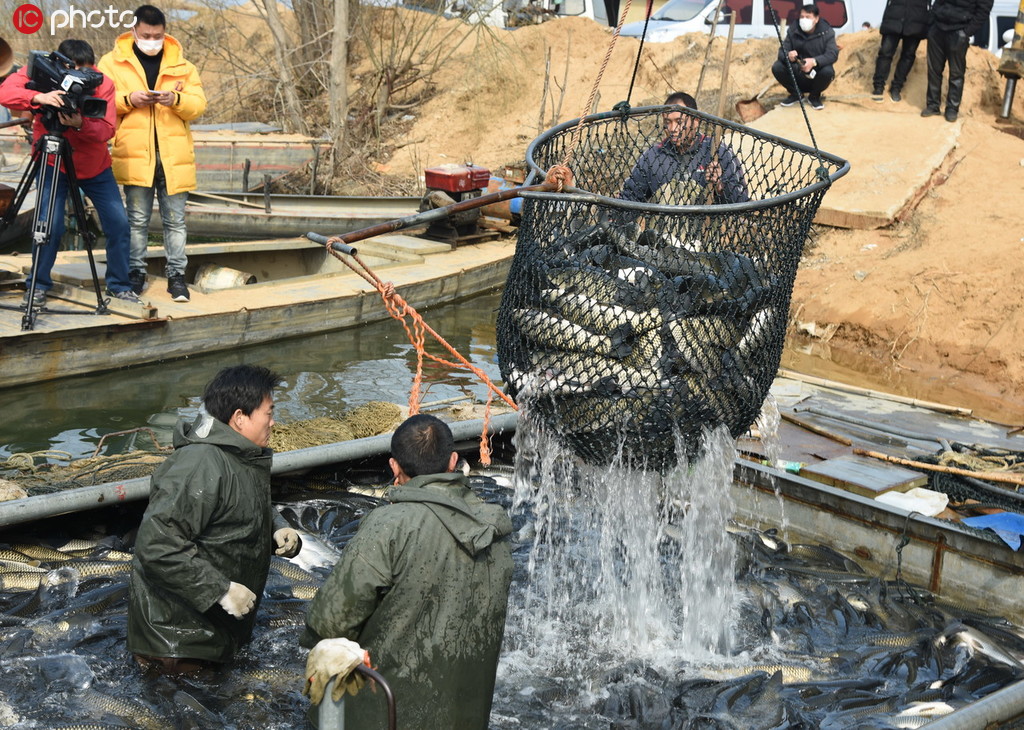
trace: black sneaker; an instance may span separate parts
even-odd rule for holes
[[[940,111],[937,109],[929,107],[925,107],[922,111],[920,115],[922,117],[928,117],[940,115]]]
[[[136,295],[140,295],[144,290],[146,283],[147,275],[145,271],[141,270],[133,270],[129,272],[129,280],[131,289]]]
[[[892,89],[890,91],[890,97],[893,102],[900,102],[902,98],[900,90]]]
[[[780,102],[780,106],[788,107],[798,103],[800,101],[801,95],[791,94]]]
[[[944,117],[946,121],[951,123],[957,121],[958,117],[958,111],[949,109],[945,111]]]
[[[34,292],[31,300],[33,309],[42,309],[46,306],[47,297],[46,290],[37,288]],[[23,296],[22,309],[26,309],[29,303],[29,293],[27,290]]]
[[[809,95],[808,99],[810,106],[816,110],[820,110],[824,108],[823,97],[820,95]]]
[[[190,300],[190,294],[182,274],[177,274],[168,276],[167,291],[171,294],[172,300],[178,302],[186,302]]]
[[[142,301],[138,295],[132,290],[114,291],[107,289],[106,292],[108,296],[123,301],[136,304],[142,304]]]
[[[882,102],[884,99],[884,90],[881,88],[875,88],[872,92],[871,97],[873,101],[878,102]]]

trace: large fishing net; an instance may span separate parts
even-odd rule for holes
[[[502,375],[511,394],[531,407],[581,459],[592,464],[608,464],[621,448],[623,461],[637,467],[662,469],[675,463],[678,438],[688,453],[698,453],[703,431],[724,424],[735,438],[747,430],[758,414],[780,362],[794,277],[812,221],[829,184],[849,169],[843,159],[676,105],[601,113],[553,128],[532,142],[527,154],[533,177],[564,161],[574,173],[574,189],[557,193],[524,193],[521,228],[497,320],[498,352]]]

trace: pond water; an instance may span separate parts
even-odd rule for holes
[[[782,533],[750,531],[729,522],[728,488],[735,446],[728,438],[709,434],[708,457],[659,477],[614,467],[595,471],[575,466],[542,431],[524,428],[516,435],[517,462],[476,471],[472,484],[486,498],[505,505],[513,513],[515,572],[491,728],[870,728],[919,727],[929,713],[941,714],[1024,677],[1024,630],[971,607],[953,606],[892,576],[870,577],[854,560],[822,545],[788,545]],[[308,600],[325,575],[325,568],[300,573],[275,560],[253,642],[222,675],[174,680],[144,678],[127,656],[124,643],[127,573],[108,550],[130,551],[139,508],[0,535],[0,542],[28,552],[0,571],[0,727],[52,728],[90,721],[118,728],[302,728],[306,702],[300,695],[304,654],[296,648]],[[149,425],[164,438],[176,418],[195,411],[202,387],[220,367],[241,361],[278,369],[287,381],[276,397],[280,422],[335,414],[374,399],[406,403],[416,359],[399,325],[386,322],[353,330],[4,392],[6,416],[0,424],[0,459],[18,451],[62,450],[76,457],[91,455],[103,434]],[[428,312],[428,322],[493,379],[498,379],[493,323],[498,293]],[[344,492],[279,493],[278,504],[292,521],[341,549],[360,518],[376,501]],[[482,402],[486,390],[470,375],[428,367],[426,401],[469,395]],[[57,547],[72,537],[90,541],[75,554],[31,556],[31,546]],[[129,446],[130,436],[105,441],[103,452],[116,453]],[[360,482],[383,483],[382,473],[360,475]]]
[[[594,470],[574,465],[541,430],[527,427],[516,434],[517,463],[475,469],[469,483],[482,497],[510,509],[515,530],[512,540],[515,569],[490,726],[493,730],[677,729],[888,728],[915,727],[1024,677],[1024,630],[978,609],[949,604],[901,580],[868,576],[855,561],[823,545],[789,544],[776,533],[745,529],[728,521],[733,441],[723,434],[708,434],[707,456],[660,477],[615,467]],[[252,642],[222,671],[172,679],[145,676],[128,656],[125,644],[128,562],[141,506],[135,505],[0,533],[4,562],[0,567],[0,726],[19,728],[303,728],[307,702],[301,695],[305,654],[297,647],[308,603],[330,568],[274,559]],[[363,514],[381,503],[373,498],[339,491],[298,492],[278,484],[277,504],[283,515],[325,551],[344,548]],[[358,474],[359,483],[385,483],[382,463]]]
[[[275,419],[280,423],[333,415],[375,399],[407,404],[415,367],[415,354],[401,326],[391,319],[362,327],[298,339],[283,339],[275,343],[113,372],[3,390],[5,417],[0,420],[0,460],[17,451],[58,450],[79,457],[92,455],[102,435],[151,425],[166,436],[177,417],[196,411],[203,388],[220,368],[241,362],[268,366],[281,374],[286,382],[276,393]],[[466,358],[495,381],[500,380],[495,354],[494,314],[501,296],[496,292],[425,312],[426,321]],[[487,390],[470,372],[445,370],[427,360],[424,372],[424,402],[468,395],[483,403]],[[103,453],[118,453],[127,447],[127,437],[105,441]],[[441,347],[427,347],[429,351],[442,356]]]

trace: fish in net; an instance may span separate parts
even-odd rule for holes
[[[631,466],[661,470],[674,465],[680,439],[687,455],[697,454],[705,431],[724,425],[735,438],[747,430],[757,416],[780,363],[795,272],[814,216],[831,182],[846,172],[849,164],[839,158],[677,105],[600,113],[553,128],[532,143],[526,154],[534,176],[568,159],[576,187],[559,193],[526,192],[517,244],[497,318],[498,357],[502,375],[511,396],[524,401],[584,462],[601,465],[620,457]],[[668,113],[684,115],[683,124],[667,125]]]

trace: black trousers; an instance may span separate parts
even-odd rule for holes
[[[897,92],[902,89],[914,64],[917,49],[921,39],[901,36],[893,34],[883,34],[877,55],[873,83],[873,90],[883,90],[890,71],[892,60],[898,46],[902,40],[902,47],[890,88],[893,91]]]
[[[926,107],[935,110],[940,110],[942,79],[944,68],[948,63],[949,76],[946,100],[946,112],[958,112],[962,96],[966,69],[966,56],[969,44],[969,37],[964,30],[948,31],[942,30],[933,25],[929,31],[927,47],[928,77]]]
[[[799,91],[811,95],[821,94],[831,83],[834,79],[835,74],[833,66],[818,67],[814,78],[809,77],[795,66],[793,66]],[[793,95],[798,95],[798,92],[793,89],[788,67],[793,64],[786,63],[778,60],[772,65],[772,72],[777,81]]]

